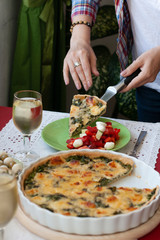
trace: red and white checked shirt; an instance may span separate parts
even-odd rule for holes
[[[129,12],[127,2],[127,0],[115,0],[115,7],[116,15],[119,27],[119,29],[117,41],[117,55],[118,55],[121,67],[121,70],[125,69],[128,64],[128,56],[131,50],[133,42],[133,38],[131,29],[131,25]],[[71,16],[72,18],[77,15],[87,15],[91,17],[94,25],[96,20],[96,16],[98,9],[101,0],[72,0],[72,12]]]

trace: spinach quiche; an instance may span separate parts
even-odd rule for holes
[[[81,129],[86,127],[86,126],[90,124],[96,120],[106,112],[106,108],[107,106],[106,102],[100,99],[96,96],[94,96],[78,94],[79,95],[74,95],[72,100],[72,104],[70,108],[69,128],[69,133],[70,137],[71,137],[81,132]]]
[[[147,204],[154,199],[158,191],[158,187],[151,189],[147,188],[139,189],[140,188],[119,187],[113,186],[112,182],[117,182],[122,178],[132,174],[134,163],[131,158],[108,152],[70,151],[50,156],[39,161],[28,168],[22,178],[21,187],[24,194],[30,201],[47,210],[56,213],[68,216],[85,217],[101,217],[127,213],[138,209]]]

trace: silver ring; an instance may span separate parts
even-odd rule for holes
[[[75,68],[81,65],[81,63],[77,62],[74,63],[74,68]]]

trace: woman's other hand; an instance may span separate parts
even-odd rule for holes
[[[154,81],[157,75],[160,70],[160,46],[159,46],[149,50],[141,55],[128,67],[123,71],[121,73],[122,76],[125,77],[129,76],[131,74],[139,68],[141,69],[141,71],[139,75],[133,79],[129,85],[120,92],[126,92],[132,89],[132,88],[136,88],[141,86],[147,83],[152,82]]]

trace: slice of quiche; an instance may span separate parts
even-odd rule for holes
[[[70,137],[71,137],[81,132],[81,129],[84,128],[92,123],[96,120],[106,112],[106,108],[107,106],[106,102],[98,98],[97,96],[83,95],[78,94],[73,96],[72,103],[70,110],[69,127],[69,133]]]

